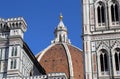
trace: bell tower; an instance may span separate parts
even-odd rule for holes
[[[120,77],[120,41],[120,1],[118,0],[82,0],[83,12],[83,44],[85,68],[85,79],[119,79]]]

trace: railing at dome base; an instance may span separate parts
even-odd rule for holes
[[[48,75],[44,75],[36,76],[24,77],[11,77],[1,78],[4,79],[67,79],[67,77],[65,73],[49,73]]]

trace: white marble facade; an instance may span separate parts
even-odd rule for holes
[[[67,79],[66,74],[64,73],[58,72],[60,73],[55,73],[45,74],[45,70],[42,67],[38,62],[37,60],[30,49],[24,41],[24,33],[27,29],[27,25],[25,21],[22,17],[17,17],[19,18],[9,18],[5,20],[0,18],[0,79]]]
[[[29,57],[27,53],[32,53],[30,52],[25,51],[28,49],[25,48],[26,44],[24,44],[23,37],[24,33],[26,30],[26,24],[23,18],[21,17],[17,18],[13,18],[7,19],[8,20],[2,19],[0,17],[0,79],[2,78],[11,77],[17,76],[18,77],[28,76],[33,75],[33,72],[31,72],[35,69],[34,64],[30,57]],[[38,74],[40,74],[39,72]]]
[[[83,10],[83,43],[84,53],[85,75],[85,79],[120,79],[120,43],[120,13],[119,15],[120,9],[120,0],[82,0]]]

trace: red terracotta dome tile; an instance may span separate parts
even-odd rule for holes
[[[63,44],[56,44],[46,50],[47,51],[43,52],[45,51],[41,52],[45,54],[42,54],[44,55],[40,54],[41,58],[39,61],[39,62],[46,71],[46,73],[62,72],[66,74],[69,79],[70,75],[70,68],[69,64],[68,60],[69,62],[68,58],[69,58],[66,52],[67,52],[66,49]],[[82,54],[83,55],[82,51],[75,47],[70,44],[66,44],[69,50],[69,52],[71,56],[72,61],[71,61],[73,66],[71,67],[73,67],[73,71],[74,79],[82,79],[84,78],[83,71],[84,71],[83,64],[83,58]],[[40,58],[38,57],[37,57],[38,59]]]

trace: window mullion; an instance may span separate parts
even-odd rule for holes
[[[102,23],[102,11],[101,10],[102,10],[100,5],[100,24]]]

